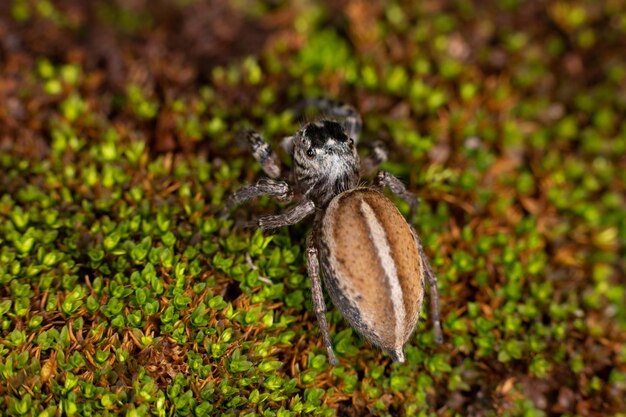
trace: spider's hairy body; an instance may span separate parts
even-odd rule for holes
[[[327,119],[309,123],[292,136],[283,141],[283,146],[293,157],[293,169],[285,180],[280,180],[282,170],[276,156],[268,145],[255,133],[248,133],[248,139],[254,155],[270,178],[259,181],[255,186],[246,186],[232,196],[231,201],[233,205],[261,195],[269,195],[285,202],[297,197],[298,202],[283,213],[259,218],[258,225],[264,230],[273,229],[297,223],[310,216],[314,217],[312,231],[307,239],[307,266],[311,283],[313,302],[330,362],[337,363],[329,336],[321,283],[322,277],[333,302],[350,324],[369,341],[390,354],[395,361],[404,361],[403,348],[416,326],[424,296],[424,281],[429,283],[436,341],[442,340],[439,322],[436,278],[422,249],[418,236],[393,203],[380,191],[385,186],[409,203],[413,214],[418,202],[399,180],[386,172],[379,172],[374,187],[358,187],[362,172],[374,169],[387,156],[383,149],[374,149],[370,157],[361,162],[356,149],[361,122],[357,112],[350,106],[335,104],[324,100],[313,103],[318,107],[347,119],[343,123]]]
[[[316,241],[325,285],[335,305],[350,324],[373,343],[391,354],[395,360],[403,360],[402,349],[416,326],[424,295],[423,286],[425,273],[415,236],[395,205],[380,192],[367,188],[358,188],[341,193],[331,201],[322,218],[320,232]]]
[[[356,187],[359,177],[359,157],[353,140],[347,136],[338,122],[327,120],[310,123],[302,130],[302,135],[294,137],[294,152],[294,177],[297,188],[305,195],[315,202],[317,206],[323,206],[337,193]],[[311,153],[315,154],[312,158]]]

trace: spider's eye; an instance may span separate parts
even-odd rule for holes
[[[315,156],[316,153],[314,149],[313,148],[309,148],[306,152],[307,157],[311,159]]]

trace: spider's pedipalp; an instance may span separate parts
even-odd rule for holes
[[[288,136],[283,138],[281,141],[281,146],[286,153],[291,156],[293,154],[294,142],[294,135],[290,136]]]

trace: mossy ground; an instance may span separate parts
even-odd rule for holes
[[[626,415],[626,285],[625,281],[626,201],[626,1],[519,1],[274,1],[270,2],[5,0],[0,3],[0,409],[3,415],[222,415],[226,416],[371,415],[560,415],[575,416]],[[237,210],[229,221],[218,218],[225,195],[259,177],[259,169],[235,138],[241,127],[255,127],[275,144],[298,128],[301,119],[292,109],[303,97],[332,97],[355,105],[364,114],[364,143],[383,139],[392,157],[383,167],[401,177],[423,201],[415,223],[439,278],[446,344],[435,346],[429,319],[422,320],[406,351],[407,363],[396,365],[353,333],[334,309],[329,312],[333,341],[342,365],[329,368],[312,309],[302,249],[306,225],[267,236],[234,224],[281,208],[267,199]]]

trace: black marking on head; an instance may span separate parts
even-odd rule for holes
[[[325,128],[315,123],[310,123],[307,127],[305,131],[305,135],[311,142],[311,146],[316,148],[320,148],[324,146],[328,139],[328,135]]]
[[[331,138],[342,143],[347,141],[348,139],[344,129],[340,123],[328,120],[317,123],[310,123],[306,128],[304,134],[311,142],[312,147],[316,148],[320,148],[324,146],[330,137]]]
[[[343,127],[340,123],[333,121],[327,120],[323,120],[324,127],[328,132],[330,137],[334,138],[337,142],[347,142],[348,138]]]

